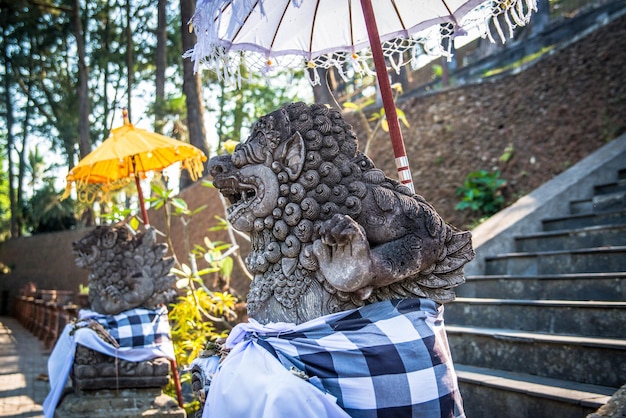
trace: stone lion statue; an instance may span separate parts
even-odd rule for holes
[[[470,232],[458,230],[446,223],[426,200],[377,169],[369,158],[357,150],[356,136],[339,111],[322,106],[294,102],[261,118],[255,125],[249,138],[236,146],[233,154],[214,157],[210,160],[209,169],[215,186],[231,203],[226,216],[235,229],[250,234],[251,252],[246,259],[247,267],[254,276],[247,299],[249,316],[261,323],[278,322],[302,323],[321,316],[385,300],[421,297],[444,303],[455,299],[454,288],[464,282],[462,266],[474,257]]]
[[[94,230],[78,241],[72,243],[72,249],[77,267],[89,270],[89,300],[93,311],[103,314],[114,315],[127,310],[139,307],[151,309],[170,301],[175,294],[175,290],[171,287],[175,279],[170,271],[175,261],[172,257],[164,257],[167,251],[166,244],[156,244],[156,232],[152,229],[134,235],[124,226],[98,226]]]

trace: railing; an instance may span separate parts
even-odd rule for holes
[[[72,302],[73,292],[69,291],[51,290],[39,290],[35,296],[28,296],[24,295],[16,297],[14,304],[14,315],[19,322],[41,340],[46,348],[48,349],[53,347],[65,325],[76,319],[79,306]]]

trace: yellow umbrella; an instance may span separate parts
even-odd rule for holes
[[[79,162],[66,176],[67,184],[64,197],[69,196],[72,183],[76,184],[79,200],[88,201],[93,201],[93,197],[88,194],[90,186],[96,185],[105,192],[118,188],[126,184],[133,178],[137,186],[142,216],[146,225],[149,223],[139,182],[141,176],[145,176],[145,172],[162,170],[177,162],[181,162],[181,167],[187,170],[194,181],[200,177],[203,171],[203,162],[207,160],[206,156],[201,150],[194,146],[175,139],[134,127],[129,121],[127,110],[123,109],[124,125],[111,130],[109,137],[98,147]]]

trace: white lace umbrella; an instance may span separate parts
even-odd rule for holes
[[[298,67],[312,70],[314,84],[320,81],[315,69],[335,67],[344,78],[347,63],[359,73],[370,72],[367,63],[373,58],[376,74],[387,74],[387,63],[398,72],[402,65],[415,59],[418,44],[424,45],[427,52],[434,55],[450,55],[441,47],[442,39],[474,28],[492,39],[488,29],[490,19],[502,42],[506,38],[500,22],[505,22],[511,35],[514,28],[526,24],[532,11],[536,10],[536,0],[303,0],[199,0],[191,23],[199,40],[193,49],[184,55],[195,61],[197,71],[203,64],[228,82],[241,83],[240,70],[242,63],[252,71],[267,73],[277,67]],[[413,190],[412,180],[389,80],[386,76],[378,79],[400,181]],[[404,58],[407,51],[412,53],[408,60]]]

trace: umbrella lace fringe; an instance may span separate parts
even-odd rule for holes
[[[207,0],[199,0],[194,15],[189,23],[197,36],[197,42],[193,49],[185,52],[183,57],[191,59],[194,63],[194,71],[198,73],[203,67],[214,71],[221,80],[239,87],[244,80],[241,71],[242,66],[248,67],[250,76],[260,73],[266,75],[279,68],[298,69],[305,69],[312,85],[320,84],[321,79],[318,69],[336,68],[343,79],[347,80],[348,68],[362,76],[376,75],[371,68],[371,52],[367,49],[355,53],[339,52],[321,55],[308,60],[298,56],[288,55],[268,55],[253,49],[249,51],[230,51],[231,45],[228,41],[221,40],[218,32],[223,32],[222,8],[226,2],[231,4],[232,14],[225,33],[232,33],[231,28],[243,23],[249,10],[258,2],[264,15],[264,0],[229,0],[225,1]],[[508,37],[512,39],[514,28],[527,25],[533,12],[537,11],[536,0],[497,0],[484,2],[465,15],[459,24],[451,17],[439,24],[406,38],[398,38],[383,42],[383,48],[389,67],[398,73],[404,65],[411,64],[413,69],[419,68],[420,57],[425,55],[432,58],[443,56],[452,59],[452,39],[456,36],[477,30],[480,36],[496,43],[494,32],[503,44],[507,40],[505,29],[508,29]],[[304,0],[291,0],[294,6],[299,7]]]

